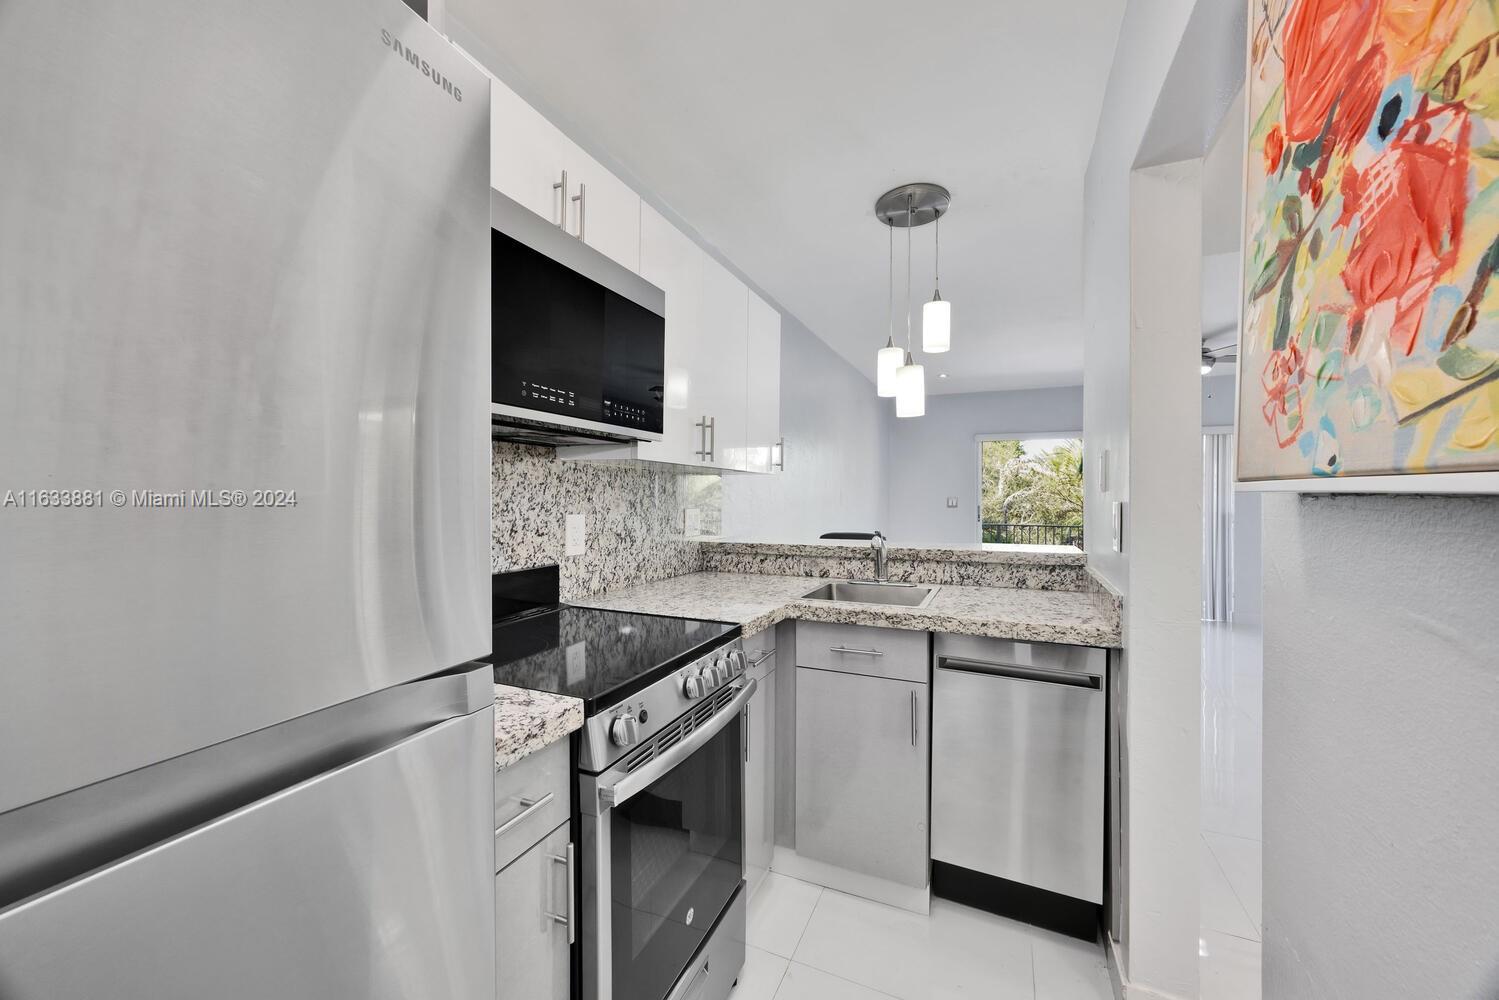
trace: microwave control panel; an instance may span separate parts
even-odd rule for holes
[[[606,397],[603,401],[603,409],[605,421],[610,423],[630,426],[645,427],[650,423],[653,414],[644,407],[611,399]],[[659,410],[655,417],[659,421]]]
[[[534,405],[538,403],[548,403],[558,407],[576,408],[577,404],[576,393],[559,387],[544,385],[540,383],[522,380],[520,384],[520,395],[525,405]]]

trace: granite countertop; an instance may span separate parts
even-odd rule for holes
[[[497,769],[506,767],[566,737],[583,726],[584,720],[583,702],[579,699],[495,683],[495,765]]]
[[[1104,592],[1040,590],[943,584],[929,606],[922,609],[800,599],[822,581],[808,577],[707,572],[691,574],[621,589],[572,602],[580,605],[655,614],[737,622],[748,636],[788,619],[856,624],[1014,639],[1112,647],[1119,647],[1121,630],[1118,598]]]
[[[976,542],[968,544],[925,547],[921,546],[887,545],[887,557],[894,560],[952,562],[1003,563],[1027,565],[1079,566],[1086,565],[1086,553],[1073,546],[1012,545]],[[703,546],[723,553],[813,557],[838,557],[853,554],[866,555],[871,548],[871,542],[855,540],[829,540],[793,543],[713,540],[701,542]]]

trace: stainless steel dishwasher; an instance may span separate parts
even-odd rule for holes
[[[1084,912],[1081,933],[1091,915],[1093,929],[1103,894],[1107,650],[1098,648],[941,634],[934,640],[931,836],[934,892],[1041,923],[1056,924],[1057,918],[1024,910],[1055,912],[1075,900],[1090,905]]]

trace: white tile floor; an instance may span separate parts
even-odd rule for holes
[[[748,957],[732,1000],[1055,1000],[1110,1000],[1113,995],[1101,947],[942,900],[934,900],[930,916],[918,915],[773,873],[749,902]]]
[[[1200,972],[1202,1000],[1260,1000],[1262,916],[1261,899],[1261,857],[1262,650],[1260,629],[1239,624],[1204,623],[1202,649],[1201,835],[1199,849],[1201,907]]]

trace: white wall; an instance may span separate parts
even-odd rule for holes
[[[1264,996],[1282,1000],[1402,1000],[1413,997],[1490,999],[1499,995],[1499,949],[1494,932],[1499,902],[1499,653],[1493,635],[1499,591],[1499,499],[1396,496],[1308,497],[1265,495],[1264,773]]]
[[[1200,592],[1201,400],[1197,359],[1201,335],[1201,169],[1176,166],[1143,178],[1134,168],[1203,156],[1235,91],[1220,78],[1238,76],[1233,53],[1244,39],[1222,24],[1240,5],[1190,0],[1129,0],[1085,182],[1085,450],[1092,456],[1110,452],[1108,490],[1101,489],[1095,457],[1088,462],[1085,523],[1090,563],[1125,596],[1124,647],[1116,663],[1122,683],[1120,753],[1123,763],[1117,906],[1109,918],[1126,987],[1131,997],[1194,997],[1198,994],[1196,849]],[[1111,551],[1110,513],[1113,501],[1127,501],[1125,552]]]
[[[1083,391],[1081,387],[1057,388],[928,396],[924,418],[892,419],[890,432],[889,523],[887,534],[894,544],[961,544],[979,541],[976,509],[979,503],[978,434],[1080,433],[1083,419]],[[946,507],[947,497],[957,497],[957,508]]]
[[[722,533],[724,538],[744,540],[805,541],[832,530],[887,530],[888,518],[885,492],[889,422],[893,420],[893,400],[878,398],[870,378],[850,365],[791,315],[783,312],[781,350],[781,429],[785,442],[784,471],[769,475],[725,475],[722,479]]]

